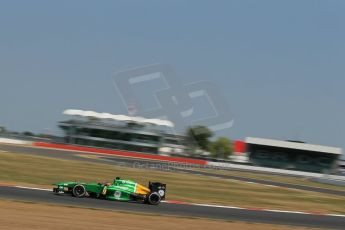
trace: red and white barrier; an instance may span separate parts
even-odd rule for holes
[[[174,162],[188,164],[206,165],[208,162],[204,160],[192,159],[188,158],[176,157],[164,156],[152,154],[139,153],[119,150],[101,149],[93,148],[89,147],[77,146],[61,144],[56,144],[41,142],[34,142],[32,146],[41,147],[59,149],[65,150],[76,151],[93,153],[114,155],[124,157],[138,158],[162,161]]]

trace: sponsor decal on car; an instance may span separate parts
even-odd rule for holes
[[[116,191],[114,195],[116,197],[114,198],[118,198],[117,199],[121,197],[121,191]]]

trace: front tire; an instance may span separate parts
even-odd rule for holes
[[[84,186],[80,184],[78,184],[74,186],[72,192],[73,196],[80,198],[84,197],[86,194],[86,190]]]

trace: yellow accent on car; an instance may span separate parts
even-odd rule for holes
[[[150,189],[142,185],[138,184],[137,184],[135,193],[142,195],[146,195],[150,193]]]
[[[102,195],[106,195],[107,190],[107,186],[104,186],[102,193]]]

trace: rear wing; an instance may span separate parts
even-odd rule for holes
[[[152,194],[152,192],[156,192],[160,195],[162,200],[164,200],[166,196],[166,184],[165,184],[158,182],[149,182],[149,186],[148,186],[151,192]]]

